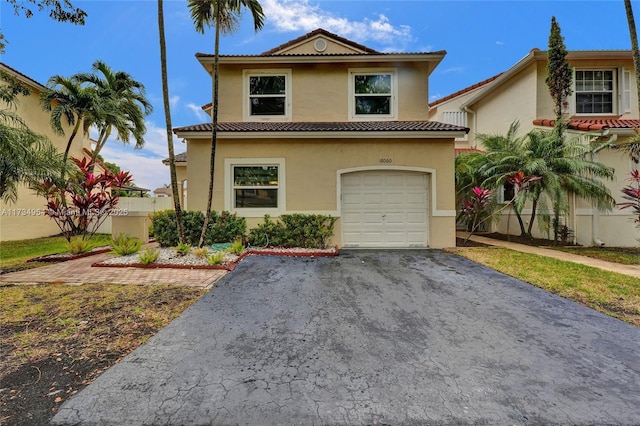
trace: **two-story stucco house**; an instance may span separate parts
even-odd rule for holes
[[[506,134],[512,121],[519,120],[522,135],[536,128],[551,129],[555,123],[552,100],[545,82],[546,76],[547,52],[535,49],[506,71],[460,91],[430,103],[429,119],[470,127],[470,132],[466,137],[458,138],[455,146],[459,150],[482,147],[475,137],[479,134]],[[568,126],[567,137],[582,137],[585,141],[596,137],[603,141],[620,142],[635,135],[634,129],[640,126],[634,67],[631,52],[626,50],[605,51],[569,51],[567,59],[573,70],[573,92],[566,102],[565,108],[568,112]],[[573,230],[577,242],[582,245],[637,246],[640,238],[640,231],[634,226],[629,210],[616,209],[611,212],[600,212],[582,199],[571,200],[569,216],[566,220],[567,226]],[[613,196],[621,202],[621,191],[634,165],[624,153],[611,149],[604,149],[597,153],[595,159],[615,169],[615,179],[607,184]],[[498,231],[507,232],[505,220],[499,223]],[[510,221],[511,233],[518,234],[517,225]]]
[[[54,221],[43,215],[46,200],[27,187],[21,186],[18,191],[18,201],[14,204],[8,204],[0,201],[0,241],[5,241],[45,237],[61,233]],[[40,105],[40,94],[46,88],[33,79],[1,62],[0,69],[12,76],[29,89],[31,93],[27,96],[18,95],[13,112],[23,119],[27,126],[33,131],[47,136],[54,145],[62,152],[66,148],[67,138],[56,134],[51,130],[49,113],[43,110]],[[70,157],[83,157],[83,147],[89,147],[89,140],[79,134],[74,141],[70,151]],[[6,109],[11,108],[7,105],[2,105],[0,108]]]
[[[333,244],[344,247],[442,247],[455,245],[454,160],[454,139],[466,135],[467,128],[428,120],[428,77],[447,52],[417,53],[382,53],[323,30],[319,29],[261,54],[253,55],[220,55],[219,121],[214,182],[213,209],[235,212],[247,218],[250,228],[260,222],[266,213],[274,217],[290,213],[319,213],[338,217]],[[211,123],[175,128],[175,133],[186,140],[189,210],[205,210],[207,199],[211,137]],[[212,71],[213,55],[200,53],[195,55],[208,73]]]

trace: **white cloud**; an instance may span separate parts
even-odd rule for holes
[[[180,97],[177,95],[173,96],[169,99],[170,107],[175,108],[178,104],[180,100]]]
[[[385,50],[393,46],[400,46],[412,40],[411,27],[407,25],[392,25],[387,16],[381,14],[375,19],[365,18],[361,21],[352,21],[346,18],[334,15],[329,12],[322,10],[319,6],[311,4],[310,0],[265,0],[262,5],[268,22],[281,32],[287,32],[310,31],[321,28],[357,42],[373,41],[387,45]]]
[[[156,126],[153,122],[146,122],[147,130],[145,137],[145,147],[136,151],[132,145],[123,145],[121,141],[109,140],[101,152],[106,161],[117,164],[123,170],[131,171],[136,185],[152,190],[170,182],[169,168],[161,162],[168,156],[165,128]],[[176,153],[184,152],[186,148],[185,144],[181,142],[174,135],[174,148]]]
[[[206,120],[208,116],[202,109],[201,106],[199,106],[193,103],[187,103],[185,106],[194,113],[199,120],[202,121]]]
[[[461,73],[465,71],[464,67],[457,66],[459,67],[451,67],[444,69],[439,73],[443,74],[456,73]]]
[[[496,41],[496,45],[504,45],[505,43],[501,41]]]

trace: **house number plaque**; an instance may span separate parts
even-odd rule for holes
[[[393,162],[394,161],[390,158],[380,158],[379,161],[380,164],[389,164]]]

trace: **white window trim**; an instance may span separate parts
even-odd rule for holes
[[[620,88],[617,86],[620,79],[619,70],[616,68],[587,67],[589,68],[574,68],[572,78],[572,93],[570,97],[570,106],[572,115],[583,117],[614,116],[620,115],[617,113],[621,108],[619,99],[620,93]],[[613,80],[612,87],[613,87],[612,100],[612,113],[578,113],[576,105],[577,94],[576,89],[576,71],[611,71]]]
[[[286,212],[285,158],[226,158],[224,164],[225,169],[224,172],[225,179],[224,186],[224,210],[237,213],[240,217],[262,217],[266,214],[278,216]],[[277,208],[234,208],[234,183],[233,170],[235,166],[278,166],[278,204]]]
[[[397,68],[350,68],[348,71],[348,107],[349,121],[392,121],[398,119],[398,75]],[[391,91],[390,114],[362,115],[356,114],[355,99],[355,94],[354,75],[368,74],[372,75],[383,74],[391,74]]]
[[[290,122],[292,119],[292,69],[281,69],[249,69],[243,70],[243,92],[242,96],[243,114],[243,121],[248,122],[262,122],[266,121],[277,122]],[[249,79],[253,76],[281,76],[285,76],[285,115],[267,115],[253,116],[250,114]]]

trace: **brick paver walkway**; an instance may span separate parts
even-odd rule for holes
[[[147,268],[124,267],[120,268],[108,267],[92,267],[91,264],[105,260],[113,255],[106,253],[53,264],[32,269],[0,275],[0,284],[12,283],[21,284],[60,283],[74,284],[93,283],[138,284],[156,285],[161,284],[168,284],[207,288],[211,286],[226,274],[226,270],[196,269]]]

